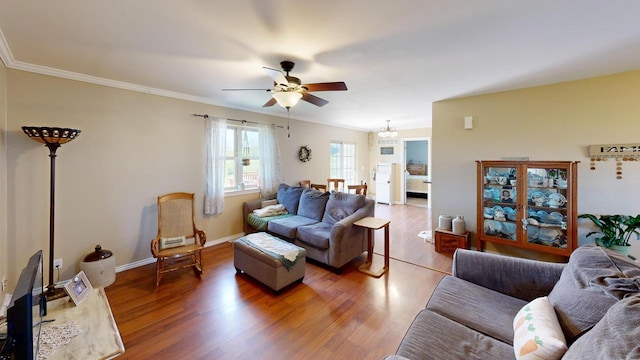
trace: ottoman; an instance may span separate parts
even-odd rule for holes
[[[263,232],[259,232],[242,237],[233,242],[234,252],[234,265],[238,273],[243,272],[277,292],[283,288],[297,281],[302,283],[305,273],[305,266],[306,250],[302,248]],[[285,259],[277,252],[282,249],[292,251],[297,250],[297,259],[293,263]]]

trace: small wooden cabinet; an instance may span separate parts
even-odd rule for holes
[[[569,161],[477,161],[477,206],[478,250],[482,251],[484,242],[489,242],[560,255],[568,257],[577,246],[577,162]]]
[[[465,232],[465,234],[457,234],[447,230],[439,228],[436,228],[434,232],[435,234],[435,251],[441,253],[453,254],[457,248],[468,248],[469,232]]]

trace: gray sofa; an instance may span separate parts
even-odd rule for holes
[[[572,359],[640,359],[640,264],[620,254],[595,246],[583,246],[574,251],[567,264],[551,263],[458,249],[454,255],[452,276],[444,277],[434,291],[425,309],[418,314],[402,340],[395,354],[385,359],[535,359],[535,353],[523,354],[514,352],[514,338],[527,331],[541,331],[532,327],[514,328],[514,318],[530,308],[532,300],[546,296],[558,331],[567,343],[568,350],[563,349],[553,358]],[[541,340],[536,350],[542,351],[545,344]]]
[[[245,233],[265,231],[304,248],[307,252],[307,257],[329,266],[337,272],[346,264],[363,253],[368,248],[365,229],[353,225],[357,220],[374,215],[375,202],[360,195],[337,192],[322,192],[312,189],[281,184],[276,195],[278,203],[283,204],[289,214],[284,216],[262,219],[251,219],[249,215],[256,209],[261,208],[267,199],[258,199],[243,203],[243,214],[245,221]]]

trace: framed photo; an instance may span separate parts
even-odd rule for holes
[[[511,189],[504,188],[500,190],[501,197],[500,195],[500,202],[505,203],[512,203],[514,202],[513,195],[513,190]]]
[[[91,292],[93,288],[88,279],[83,271],[81,271],[76,275],[65,285],[65,289],[67,293],[76,306],[80,304]]]
[[[380,154],[383,155],[393,155],[394,153],[394,147],[381,147],[380,150]]]

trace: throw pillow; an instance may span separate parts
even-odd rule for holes
[[[640,328],[638,325],[638,319],[640,319],[640,294],[632,296],[629,296],[610,307],[605,315],[592,329],[576,340],[566,353],[564,359],[571,360],[594,359],[640,359],[640,346],[637,341],[640,339]]]
[[[313,189],[305,189],[301,195],[299,204],[298,209],[298,215],[313,219],[319,221],[321,221],[324,213],[326,204],[329,198],[330,193],[326,192],[321,192],[317,190]]]
[[[544,359],[549,360],[556,359],[560,359],[567,350],[567,346],[565,338],[555,313],[547,297],[541,297],[532,301],[523,307],[516,315],[513,322],[514,332],[514,338],[513,345],[516,359]]]
[[[297,187],[289,186],[285,184],[280,184],[277,193],[277,199],[278,203],[283,204],[289,214],[297,214],[300,197],[302,192],[305,188],[301,187]]]
[[[619,253],[607,250],[599,246],[585,245],[575,250],[570,257],[568,264],[563,271],[559,280],[549,294],[549,299],[555,310],[561,326],[569,344],[600,321],[609,308],[619,300],[628,295],[640,292],[640,267],[630,259]]]
[[[366,201],[365,197],[361,195],[351,194],[339,192],[332,192],[328,200],[322,220],[325,223],[334,224],[354,213],[365,205]]]
[[[164,249],[173,248],[185,245],[186,243],[186,236],[179,236],[177,237],[171,237],[165,238],[161,237],[160,240],[160,249]]]

